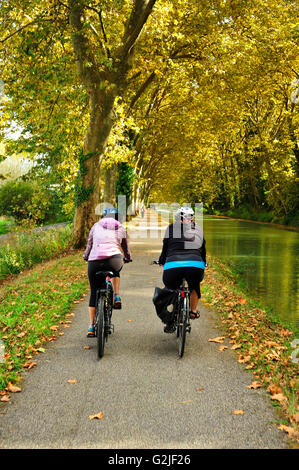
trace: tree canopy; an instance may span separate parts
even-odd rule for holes
[[[202,202],[208,211],[221,211],[247,205],[258,210],[265,208],[287,223],[298,210],[298,182],[299,160],[298,137],[298,93],[299,89],[297,3],[289,0],[218,0],[214,1],[192,0],[101,0],[95,1],[21,0],[1,2],[0,57],[5,96],[1,103],[1,132],[9,152],[32,154],[38,161],[39,176],[56,181],[68,195],[70,205],[76,203],[75,218],[78,247],[82,242],[94,218],[94,207],[117,188],[118,172],[122,162],[132,167],[134,174],[132,201],[136,208],[139,203],[153,201]],[[17,140],[7,139],[4,132],[13,121],[23,130]]]

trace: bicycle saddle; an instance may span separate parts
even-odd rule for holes
[[[114,274],[112,271],[98,271],[97,273],[96,271],[96,276],[101,277],[102,277],[106,278],[107,276],[111,278],[112,276],[113,278]]]

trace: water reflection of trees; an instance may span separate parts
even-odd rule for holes
[[[207,250],[213,255],[224,258],[245,283],[252,295],[268,306],[272,306],[274,310],[281,318],[299,324],[299,307],[298,290],[299,278],[297,269],[296,256],[299,246],[299,237],[297,232],[279,229],[271,226],[235,220],[204,218],[204,231],[207,244]]]

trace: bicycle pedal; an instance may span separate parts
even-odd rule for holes
[[[191,331],[191,325],[189,325],[186,327],[186,330],[189,334]]]

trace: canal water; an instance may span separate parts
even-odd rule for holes
[[[271,225],[231,219],[203,216],[203,228],[207,246],[207,252],[218,257],[236,270],[245,284],[250,294],[263,305],[272,308],[274,313],[291,324],[299,327],[299,292],[298,288],[299,280],[298,260],[299,246],[299,231],[290,230],[276,227]]]

